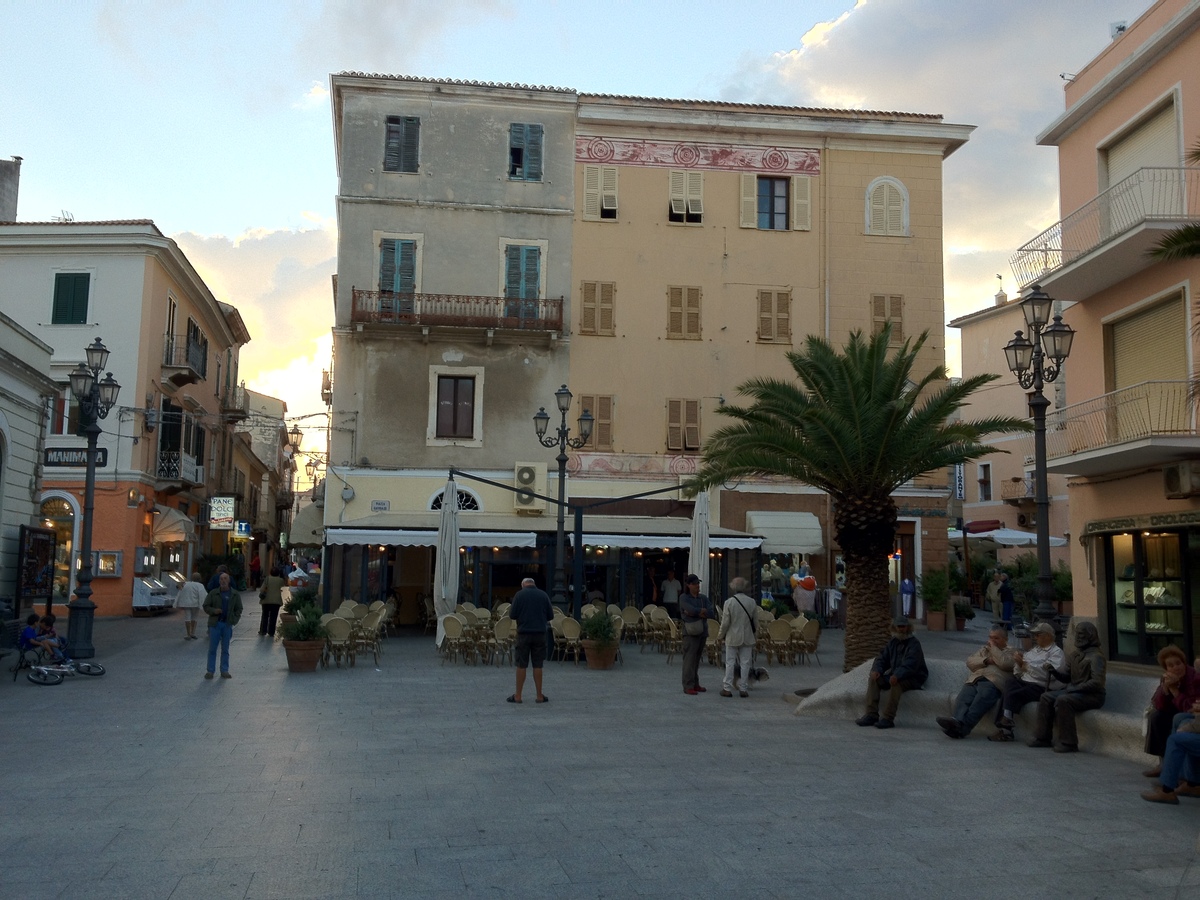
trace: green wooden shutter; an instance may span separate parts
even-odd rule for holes
[[[402,147],[401,149],[403,129],[400,116],[389,116],[386,121],[385,132],[385,151],[383,167],[384,171],[401,171]]]
[[[522,248],[522,256],[521,275],[522,279],[521,290],[521,298],[527,300],[535,300],[539,298],[540,273],[540,248],[535,246],[526,246]]]
[[[416,117],[389,116],[386,121],[385,142],[384,171],[393,172],[414,173],[418,172],[419,131],[420,119]]]
[[[519,245],[506,245],[505,250],[505,296],[509,299],[520,299],[522,286],[522,252],[524,248]]]
[[[395,242],[397,251],[397,267],[396,288],[398,292],[410,293],[415,292],[416,242],[411,240],[400,240]]]
[[[403,121],[403,137],[402,144],[403,156],[401,164],[401,171],[408,173],[418,173],[419,139],[420,119],[416,117],[405,117]]]
[[[90,278],[90,273],[56,273],[52,313],[52,324],[87,324]]]
[[[379,291],[392,292],[397,291],[397,267],[396,263],[397,249],[397,241],[390,239],[382,239],[380,246],[380,262]]]
[[[524,170],[524,178],[528,181],[541,181],[543,164],[543,126],[539,124],[529,124],[526,131],[526,146]]]
[[[524,178],[526,126],[521,123],[510,123],[509,160],[509,178],[518,179]]]

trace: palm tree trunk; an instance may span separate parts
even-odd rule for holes
[[[876,553],[866,554],[845,551],[847,612],[846,619],[844,671],[848,672],[860,664],[877,656],[890,638],[891,614],[888,584],[887,551],[891,548],[883,546]]]

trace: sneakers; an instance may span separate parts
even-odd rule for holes
[[[879,721],[879,717],[876,714],[868,713],[856,719],[855,724],[862,727],[874,726]]]
[[[954,718],[945,716],[940,716],[935,719],[937,724],[947,736],[956,739],[960,739],[964,737],[963,728],[962,724]]]
[[[206,680],[211,680],[215,677],[213,672],[206,672],[204,676],[205,681]]]
[[[723,697],[731,698],[733,695],[731,691],[724,689],[720,691],[720,696]]]
[[[887,718],[880,718],[875,724],[876,729],[889,729],[894,727],[894,720]]]
[[[684,690],[685,694],[692,696],[699,695],[700,691],[694,688],[688,688]]]

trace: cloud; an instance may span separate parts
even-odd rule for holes
[[[332,276],[336,269],[336,224],[329,219],[310,229],[280,230],[251,229],[233,238],[219,235],[175,234],[174,238],[218,300],[236,305],[251,335],[251,342],[241,350],[240,375],[251,389],[285,400],[292,416],[324,409],[319,397],[321,370],[330,366],[332,344],[330,331],[333,319]]]
[[[1109,22],[1136,19],[1144,10],[1146,0],[1098,0],[1085,6],[1016,0],[988,5],[941,0],[860,0],[852,10],[807,31],[798,47],[781,50],[763,58],[745,57],[719,92],[724,99],[805,106],[940,113],[948,122],[979,125],[969,141],[946,161],[944,169],[944,241],[947,249],[945,291],[947,319],[989,306],[997,289],[996,272],[1003,273],[1005,289],[1012,295],[1018,289],[1007,260],[1018,247],[1060,218],[1057,199],[1057,157],[1053,148],[1038,147],[1033,139],[1063,108],[1061,72],[1077,72],[1109,43]],[[957,372],[959,359],[948,355],[948,365]]]
[[[322,107],[327,103],[329,95],[329,91],[322,83],[314,81],[309,88],[300,99],[293,104],[293,108],[298,109],[310,109],[316,107]]]

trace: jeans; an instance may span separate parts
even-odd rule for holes
[[[741,671],[741,682],[738,688],[741,691],[748,691],[754,645],[734,646],[726,644],[725,649],[725,656],[726,666],[722,688],[727,691],[733,691],[735,683],[735,668],[740,666]]]
[[[1167,739],[1160,778],[1161,785],[1170,791],[1178,787],[1182,777],[1189,773],[1184,771],[1190,759],[1193,765],[1200,760],[1200,734],[1188,732],[1176,732]]]
[[[219,642],[221,649],[221,673],[229,672],[229,646],[232,633],[232,626],[227,622],[219,622],[209,627],[209,646],[207,660],[207,672],[212,673],[215,669],[217,648]]]
[[[987,679],[981,679],[973,683],[964,685],[958,695],[954,713],[954,717],[962,726],[961,732],[965,737],[1001,697],[1001,691]]]

